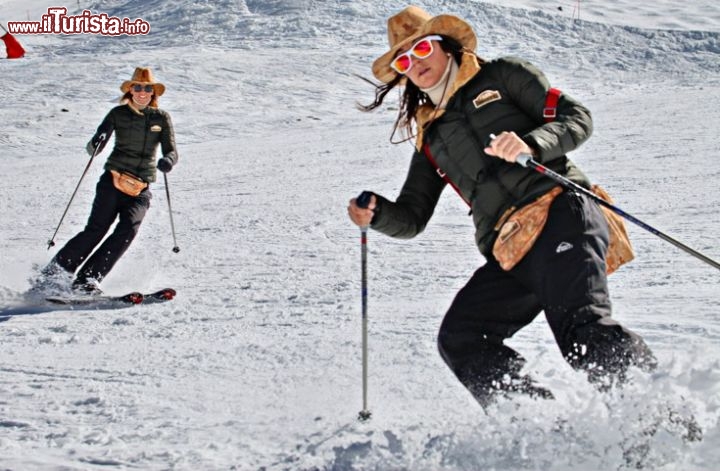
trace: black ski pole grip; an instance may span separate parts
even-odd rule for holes
[[[368,191],[363,191],[356,199],[356,205],[360,208],[366,209],[369,206],[373,193]]]
[[[487,138],[485,141],[485,147],[489,147],[492,145],[492,141],[497,137],[495,134],[491,133]]]

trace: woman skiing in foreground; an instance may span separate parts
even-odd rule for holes
[[[101,123],[93,137],[87,145],[87,152],[92,156],[100,153],[114,132],[115,136],[115,147],[105,163],[105,171],[99,179],[90,215],[85,228],[68,242],[42,271],[43,276],[38,283],[53,283],[53,278],[62,273],[76,274],[72,286],[75,291],[92,294],[101,292],[99,284],[129,247],[136,235],[150,205],[151,195],[150,184],[156,180],[156,168],[163,172],[169,172],[178,160],[172,123],[169,113],[158,109],[158,97],[164,93],[165,86],[155,80],[149,68],[136,68],[131,79],[123,82],[120,88],[123,93],[123,104],[112,109]],[[95,250],[117,218],[118,223],[110,236]],[[159,145],[163,156],[155,163],[155,153]]]
[[[588,189],[590,181],[566,155],[591,136],[592,122],[588,109],[566,94],[551,92],[552,113],[548,112],[549,83],[535,66],[517,58],[504,58],[486,62],[475,54],[476,36],[466,21],[451,15],[433,16],[413,5],[387,20],[390,49],[371,65],[374,76],[383,83],[377,87],[375,102],[364,108],[367,112],[380,106],[389,92],[397,86],[404,86],[393,136],[399,127],[416,143],[406,180],[395,203],[374,193],[367,208],[360,208],[352,198],[347,211],[354,224],[369,227],[393,237],[412,238],[425,228],[445,186],[450,183],[470,207],[476,231],[475,241],[486,261],[456,295],[439,329],[438,345],[441,356],[462,383],[485,408],[498,396],[516,392],[549,399],[553,395],[522,371],[524,358],[503,343],[543,311],[561,352],[572,368],[586,370],[590,380],[604,388],[624,378],[628,366],[652,369],[656,361],[641,337],[612,320],[607,281],[608,224],[598,205],[587,197],[558,187],[552,180],[514,163],[519,155],[528,153],[545,166]]]

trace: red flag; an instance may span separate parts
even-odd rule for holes
[[[25,52],[24,48],[20,44],[10,33],[5,33],[0,39],[5,43],[7,54],[7,58],[10,59],[20,58],[24,56]]]

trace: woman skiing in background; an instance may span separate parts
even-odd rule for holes
[[[172,122],[168,113],[158,108],[158,97],[164,93],[165,86],[155,80],[150,68],[136,68],[131,79],[123,82],[120,88],[123,93],[122,104],[109,112],[86,147],[88,153],[92,156],[101,152],[114,132],[115,136],[115,146],[104,166],[105,171],[100,177],[88,222],[83,230],[70,240],[55,256],[48,266],[43,269],[41,282],[52,282],[53,277],[64,272],[76,275],[72,285],[74,290],[87,293],[100,293],[99,284],[129,247],[136,235],[150,205],[151,195],[149,184],[156,180],[156,168],[163,172],[170,172],[178,159]],[[117,218],[118,223],[110,236],[95,250]],[[163,156],[155,163],[155,153],[159,145]]]
[[[367,208],[361,208],[353,198],[347,210],[352,221],[396,238],[412,238],[426,227],[445,185],[450,183],[470,207],[476,230],[475,241],[486,261],[456,295],[439,329],[438,345],[441,356],[460,381],[485,408],[498,394],[521,393],[550,399],[553,395],[522,372],[524,358],[503,343],[543,311],[561,352],[572,367],[588,371],[590,380],[604,388],[621,379],[631,364],[648,370],[656,365],[653,355],[641,338],[612,319],[606,270],[609,229],[599,205],[587,197],[561,188],[543,175],[515,164],[518,155],[529,154],[545,166],[588,189],[591,183],[566,155],[591,136],[592,122],[589,110],[568,95],[557,92],[552,114],[548,112],[549,81],[534,65],[513,57],[486,61],[476,55],[477,36],[466,22],[452,15],[433,16],[412,5],[388,20],[389,51],[372,63],[373,75],[383,83],[376,88],[375,102],[363,108],[366,112],[379,107],[392,89],[404,85],[393,135],[400,127],[416,144],[405,183],[395,202],[373,193]],[[544,227],[534,219],[505,224],[528,209],[546,219]],[[531,238],[513,246],[515,237],[525,238],[526,228],[539,227]]]

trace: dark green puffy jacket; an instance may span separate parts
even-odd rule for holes
[[[141,178],[147,182],[154,182],[156,178],[156,167],[155,156],[156,148],[160,145],[163,157],[168,158],[174,166],[178,158],[176,150],[174,132],[170,115],[166,112],[156,108],[148,107],[142,110],[137,110],[128,104],[124,104],[113,108],[107,115],[98,128],[96,133],[91,142],[94,148],[98,144],[100,135],[104,133],[106,137],[97,153],[99,153],[115,131],[115,144],[112,152],[105,163],[105,170],[115,170],[128,172]]]
[[[486,256],[490,254],[496,234],[494,227],[502,214],[513,205],[519,207],[557,185],[552,180],[532,170],[485,154],[483,150],[489,135],[514,130],[537,154],[535,160],[582,186],[589,187],[589,181],[565,155],[586,140],[592,132],[592,119],[588,110],[566,94],[562,94],[557,105],[557,117],[552,123],[545,123],[543,116],[549,83],[543,74],[531,64],[515,58],[504,58],[488,62],[452,95],[444,112],[426,127],[411,161],[409,172],[400,194],[394,203],[380,196],[371,228],[394,237],[410,238],[423,231],[446,184],[425,154],[428,150],[438,166],[470,204],[476,230],[475,239],[481,253]],[[469,61],[464,58],[459,75],[467,74]]]

